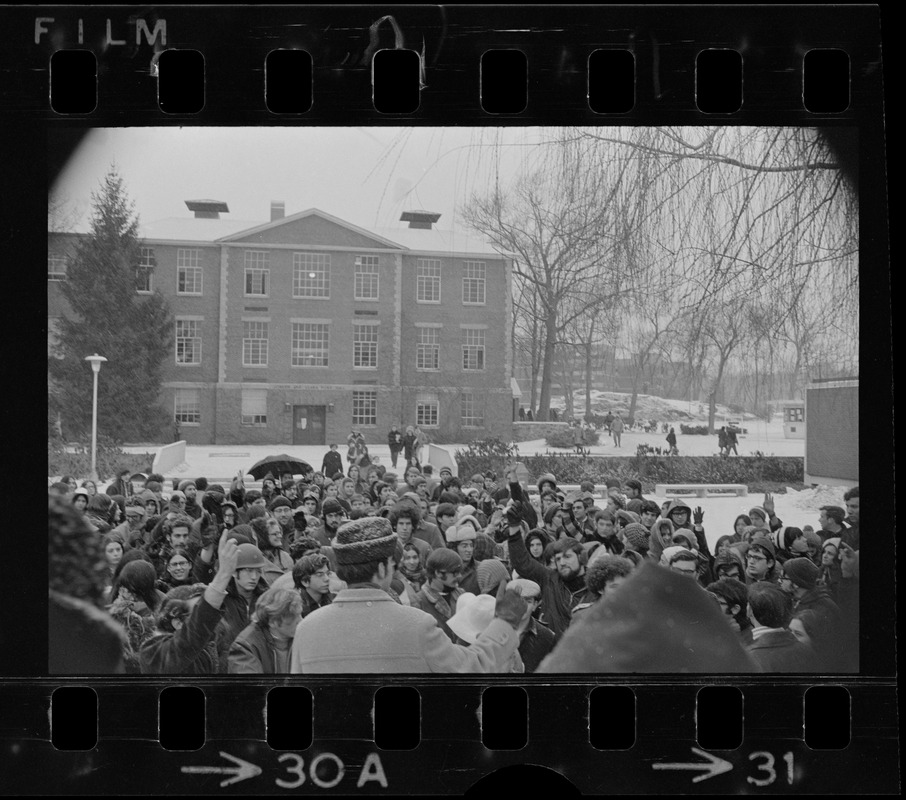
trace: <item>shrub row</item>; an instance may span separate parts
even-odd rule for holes
[[[586,479],[600,484],[610,477],[624,481],[630,478],[638,479],[649,488],[657,483],[742,483],[752,488],[767,484],[801,486],[804,478],[804,459],[800,457],[758,456],[742,456],[729,459],[713,456],[660,456],[644,455],[617,457],[591,457],[566,453],[520,457],[515,446],[499,441],[488,447],[485,440],[480,443],[475,442],[465,451],[456,451],[459,473],[464,479],[476,472],[494,471],[501,478],[507,464],[519,459],[528,470],[530,482],[534,482],[540,474],[553,473],[561,483],[574,484]]]
[[[121,469],[128,469],[132,472],[150,473],[154,457],[152,453],[136,454],[126,453],[117,445],[99,440],[97,448],[96,465],[99,482],[112,480]],[[78,445],[75,452],[68,452],[59,440],[48,439],[48,476],[56,476],[71,475],[80,480],[89,478],[91,469],[91,454],[90,445]]]
[[[567,428],[563,430],[550,433],[546,438],[546,443],[549,447],[575,449],[574,436],[574,429]],[[582,446],[589,446],[599,444],[600,438],[599,434],[593,430],[584,430],[582,437]]]
[[[698,425],[690,425],[680,424],[680,433],[684,435],[709,435],[708,426]]]

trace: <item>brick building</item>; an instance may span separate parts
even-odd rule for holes
[[[429,212],[406,212],[400,220],[409,224],[390,230],[367,230],[315,209],[285,217],[282,204],[273,203],[269,223],[229,220],[223,201],[185,201],[195,217],[173,218],[143,226],[142,262],[137,268],[138,292],[160,291],[169,300],[175,321],[173,354],[165,371],[161,402],[179,422],[182,437],[190,443],[239,444],[326,444],[344,441],[351,428],[361,429],[369,443],[385,442],[390,424],[420,424],[432,440],[462,442],[488,435],[510,436],[513,415],[512,348],[508,334],[511,305],[512,262],[485,243],[433,227],[440,216]],[[54,335],[54,319],[68,314],[58,283],[65,278],[67,255],[79,234],[49,233],[48,254],[49,336]]]

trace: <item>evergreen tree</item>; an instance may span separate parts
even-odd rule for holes
[[[67,279],[60,287],[72,310],[72,316],[62,319],[54,358],[49,359],[51,389],[50,408],[61,413],[63,431],[68,438],[91,433],[93,371],[84,357],[96,353],[109,359],[100,369],[98,392],[98,434],[120,442],[157,438],[172,416],[159,406],[163,365],[172,347],[173,321],[167,300],[157,291],[148,296],[136,293],[137,266],[140,262],[141,243],[138,237],[139,222],[121,177],[113,166],[92,197],[91,231],[79,240],[67,267]]]

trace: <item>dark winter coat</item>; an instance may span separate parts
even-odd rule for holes
[[[222,618],[222,611],[213,607],[202,596],[183,626],[174,633],[160,633],[145,642],[140,653],[141,674],[214,674],[217,670],[217,663],[214,642],[215,631]]]
[[[268,585],[264,578],[260,579],[248,602],[239,593],[234,578],[230,581],[222,607],[223,617],[216,631],[216,645],[218,660],[218,672],[224,673],[228,672],[228,656],[230,647],[237,636],[249,625],[258,597],[268,589]]]
[[[763,673],[813,673],[816,669],[816,660],[813,650],[807,645],[801,642],[789,631],[784,629],[765,632],[750,645],[749,652]]]
[[[339,451],[329,450],[324,456],[322,463],[321,470],[325,477],[332,478],[338,472],[343,473],[343,468],[342,457]]]
[[[588,595],[584,580],[577,578],[567,584],[556,570],[546,567],[531,557],[526,548],[521,532],[508,536],[508,553],[511,566],[522,577],[537,582],[541,588],[541,595],[545,618],[554,634],[559,638],[566,630],[572,619],[572,609],[581,603],[593,601],[593,597]]]

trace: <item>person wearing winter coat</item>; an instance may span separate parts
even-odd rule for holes
[[[213,647],[215,632],[222,618],[222,607],[237,567],[239,548],[235,541],[228,539],[228,531],[223,531],[218,544],[218,566],[214,579],[205,587],[180,587],[170,592],[158,612],[158,626],[160,633],[145,642],[139,654],[142,674],[211,674],[217,671],[216,652]]]
[[[689,529],[695,534],[697,551],[707,558],[710,566],[713,560],[702,524],[704,513],[700,507],[696,507],[693,511],[683,500],[677,499],[672,501],[666,512],[665,516],[672,521],[675,530],[685,528]],[[689,525],[690,521],[694,524]]]
[[[786,561],[781,568],[780,588],[791,596],[793,603],[792,610],[794,614],[804,610],[812,610],[824,617],[830,630],[837,631],[840,627],[841,614],[839,606],[832,599],[826,587],[817,583],[822,571],[809,559],[802,556]]]
[[[621,447],[621,437],[624,427],[624,423],[620,415],[618,413],[611,423],[610,428],[615,447]]]
[[[403,450],[403,436],[397,425],[392,425],[389,430],[388,435],[388,444],[390,452],[391,462],[394,471],[397,467],[400,452]]]
[[[230,648],[228,658],[228,673],[233,674],[288,674],[290,670],[290,656],[295,629],[302,618],[302,600],[298,593],[291,590],[271,587],[257,599],[253,621],[236,637]]]
[[[321,468],[321,472],[327,477],[332,478],[335,474],[343,472],[343,468],[342,457],[339,451],[337,443],[332,443],[327,453],[324,455]]]
[[[761,671],[768,673],[813,673],[817,666],[815,655],[811,648],[799,641],[787,628],[792,616],[792,604],[790,596],[786,594],[775,584],[757,581],[748,587],[748,614],[754,625],[752,632],[753,641],[749,648],[749,652]]]
[[[250,622],[252,611],[258,599],[269,587],[263,576],[263,571],[271,565],[263,556],[258,547],[250,544],[239,545],[235,574],[226,589],[226,596],[222,603],[223,616],[215,635],[218,659],[218,673],[225,673],[228,669],[228,657],[229,649],[236,637]]]

